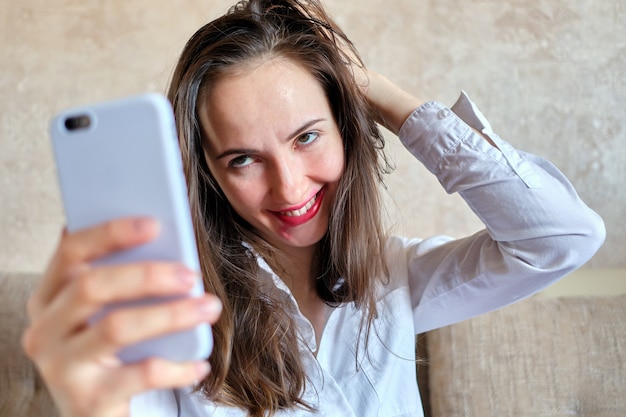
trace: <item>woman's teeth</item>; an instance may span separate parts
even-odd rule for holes
[[[295,217],[304,215],[315,203],[317,198],[317,193],[305,206],[297,210],[296,210],[281,212],[281,215],[292,217]]]

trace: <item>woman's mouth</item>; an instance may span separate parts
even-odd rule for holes
[[[279,218],[282,222],[292,226],[297,226],[306,223],[316,215],[320,208],[326,188],[324,187],[308,201],[305,205],[298,209],[276,212],[274,212],[275,216]]]
[[[292,217],[301,216],[308,212],[317,200],[318,194],[316,194],[305,206],[297,210],[295,210],[280,212],[280,215]]]

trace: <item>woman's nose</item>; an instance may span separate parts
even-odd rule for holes
[[[274,165],[271,188],[274,199],[285,204],[298,204],[307,196],[303,195],[307,192],[306,185],[306,179],[303,170],[302,162],[294,159],[284,159],[279,161]]]

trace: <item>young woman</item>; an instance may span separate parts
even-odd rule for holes
[[[237,4],[228,14],[202,27],[184,47],[168,93],[175,110],[201,261],[207,297],[140,309],[116,311],[92,327],[85,324],[90,316],[112,301],[187,291],[197,274],[172,264],[153,262],[102,268],[89,266],[94,259],[145,242],[158,234],[158,226],[149,219],[123,219],[73,234],[64,233],[45,276],[28,305],[32,324],[23,337],[25,350],[37,365],[63,416],[265,416],[422,416],[415,372],[415,334],[463,320],[529,296],[586,262],[604,241],[603,221],[580,200],[569,182],[554,166],[538,157],[519,152],[500,138],[465,94],[450,108],[436,102],[424,103],[381,76],[364,70],[351,43],[314,0],[254,0]],[[387,166],[377,121],[396,133],[405,147],[437,177],[447,192],[458,192],[485,224],[485,230],[461,240],[437,237],[424,240],[387,236],[381,225],[379,188]],[[214,325],[215,348],[208,363],[170,363],[157,358],[122,366],[114,357],[119,347],[206,321]]]

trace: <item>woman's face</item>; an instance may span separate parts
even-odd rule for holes
[[[238,74],[223,77],[216,82],[200,107],[200,119],[206,137],[204,145],[208,165],[216,180],[236,212],[257,230],[270,244],[285,250],[292,248],[314,248],[327,231],[329,215],[340,178],[344,170],[344,153],[342,140],[325,94],[319,82],[302,67],[286,59],[271,59]]]

